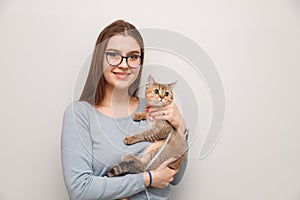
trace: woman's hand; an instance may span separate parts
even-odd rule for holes
[[[152,187],[161,188],[167,187],[169,184],[169,183],[173,181],[174,177],[178,171],[179,170],[174,170],[167,167],[170,163],[174,162],[177,158],[174,157],[169,159],[159,166],[156,170],[152,170],[151,172],[152,176]],[[149,184],[150,178],[147,172],[146,172],[143,174],[144,178],[144,182],[146,188]]]
[[[174,102],[171,103],[171,104],[161,107],[151,107],[147,109],[147,112],[149,116],[156,120],[166,120],[171,123],[171,124],[175,129],[177,131],[182,135],[185,136],[185,131],[186,127],[185,122],[180,113],[178,108]]]

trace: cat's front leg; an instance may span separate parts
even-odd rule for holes
[[[160,140],[166,138],[170,131],[170,130],[166,128],[163,131],[162,128],[160,126],[156,126],[156,127],[146,130],[143,131],[139,133],[129,136],[128,136],[123,140],[124,144],[129,145],[134,144],[138,142],[147,141],[151,142]],[[171,126],[170,127],[171,129]]]
[[[153,137],[153,136],[155,132],[153,128],[151,129],[145,130],[139,133],[125,137],[124,141],[123,139],[124,144],[129,145],[134,144],[138,142],[147,141],[152,142],[157,140],[157,138]]]
[[[125,143],[123,144],[129,145],[134,144],[138,142],[145,141],[145,137],[144,139],[143,134],[135,134],[137,135],[133,135],[125,137],[123,141]],[[148,132],[148,130],[144,131],[147,132]]]
[[[147,118],[147,113],[145,112],[136,112],[133,117],[133,120],[136,121],[146,120]]]

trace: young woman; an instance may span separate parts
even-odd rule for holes
[[[88,76],[79,101],[71,103],[65,110],[62,131],[62,164],[65,183],[71,199],[117,199],[128,197],[132,200],[136,199],[147,199],[144,190],[149,186],[150,178],[152,183],[148,190],[150,199],[169,199],[170,195],[169,183],[176,184],[181,180],[186,166],[186,160],[179,171],[172,170],[166,166],[177,158],[172,158],[165,162],[157,169],[151,171],[151,178],[149,173],[131,174],[123,176],[109,178],[105,176],[110,167],[119,162],[122,155],[126,153],[132,153],[139,156],[150,143],[143,142],[128,146],[123,143],[124,137],[147,128],[146,122],[134,122],[131,115],[137,111],[143,111],[145,106],[145,100],[137,97],[143,65],[144,53],[143,39],[137,29],[131,24],[122,20],[118,20],[106,27],[100,34],[96,43]],[[167,120],[183,135],[185,135],[185,124],[175,104],[173,103],[158,110],[150,109],[151,116],[158,120],[162,119]]]

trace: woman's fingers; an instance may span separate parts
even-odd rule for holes
[[[172,182],[174,179],[175,174],[179,171],[178,170],[174,170],[167,167],[165,166],[169,165],[167,164],[173,161],[173,159],[169,159],[161,165],[158,169],[151,171],[152,173],[152,185],[153,187],[162,188],[168,186],[170,182]]]
[[[147,107],[146,112],[147,112],[150,119],[153,120],[165,120],[169,122],[175,129],[175,130],[180,132],[181,133],[185,132],[184,130],[186,129],[184,119],[183,119],[179,110],[174,102],[171,103],[171,104],[161,107]]]
[[[158,170],[162,169],[166,167],[170,164],[177,160],[179,158],[176,157],[172,157],[168,159],[160,165],[157,169]]]
[[[161,110],[149,113],[150,115],[150,116],[154,117],[161,116],[166,116],[170,114],[170,112],[171,111],[167,110],[163,109],[165,110]]]
[[[160,106],[156,107],[157,106],[152,107],[148,107],[146,110],[149,112],[154,112],[162,110],[166,110],[173,109],[174,105],[173,101],[172,103],[161,107]]]
[[[153,118],[153,119],[162,120],[172,121],[172,120],[174,117],[174,110],[172,106],[170,106],[171,104],[168,105],[163,107],[152,107],[147,110],[149,112],[147,112],[149,116]]]

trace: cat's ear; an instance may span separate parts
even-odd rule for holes
[[[175,81],[173,82],[169,84],[168,85],[168,86],[172,91],[174,87],[178,81]]]
[[[155,81],[151,74],[149,74],[147,80],[147,86],[152,86],[155,82]]]

